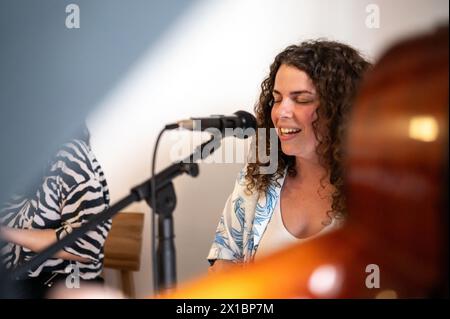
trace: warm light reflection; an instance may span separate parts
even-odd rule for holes
[[[331,265],[325,265],[317,268],[312,274],[309,280],[308,285],[309,290],[315,295],[319,297],[332,297],[336,295],[339,291],[341,285],[342,279],[340,274],[338,270],[335,266]]]
[[[438,124],[436,120],[433,116],[415,116],[410,119],[409,124],[409,137],[420,141],[429,142],[435,141],[438,135],[439,129]]]
[[[397,299],[398,297],[397,292],[393,290],[383,290],[377,294],[375,298],[378,299]]]

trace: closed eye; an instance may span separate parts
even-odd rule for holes
[[[280,95],[278,92],[273,92],[272,97],[273,97],[273,101],[274,105],[275,103],[279,103],[283,100],[282,99],[281,93]]]
[[[281,103],[282,99],[280,98],[273,98],[273,102],[274,104],[279,103]]]
[[[300,104],[309,104],[315,101],[312,99],[304,100],[306,99],[295,99],[295,101],[294,99],[295,103]]]

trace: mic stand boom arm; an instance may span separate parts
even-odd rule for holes
[[[165,287],[170,287],[176,280],[175,253],[173,241],[173,227],[172,214],[176,204],[176,199],[175,194],[171,180],[180,175],[186,173],[191,176],[195,177],[199,174],[198,164],[193,161],[203,157],[202,152],[205,146],[212,142],[214,146],[208,155],[212,153],[220,144],[220,139],[214,136],[211,139],[197,147],[193,154],[181,161],[171,165],[156,175],[155,174],[156,191],[157,197],[156,210],[163,218],[158,219],[160,232],[158,237],[163,239],[161,243],[161,256],[160,261],[162,273],[160,284]],[[18,267],[9,273],[10,278],[15,279],[21,279],[26,278],[29,271],[39,266],[44,262],[52,257],[65,247],[70,245],[89,231],[94,229],[99,225],[107,221],[120,211],[132,203],[145,199],[151,207],[151,191],[152,177],[143,183],[133,188],[128,196],[125,197],[104,211],[91,217],[86,223],[73,231],[32,258],[26,263]],[[163,249],[167,249],[168,246],[170,248],[168,253],[164,253]]]

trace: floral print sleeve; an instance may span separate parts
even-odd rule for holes
[[[252,260],[255,254],[261,239],[274,211],[275,205],[279,198],[281,189],[286,171],[280,179],[274,185],[270,185],[265,193],[261,195],[255,190],[251,195],[247,192],[245,176],[246,166],[239,173],[233,192],[229,197],[226,203],[215,234],[215,238],[207,258],[211,265],[217,260],[227,260],[235,262],[248,262]]]

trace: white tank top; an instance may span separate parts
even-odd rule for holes
[[[333,229],[338,228],[338,223],[334,218],[329,225],[327,225],[319,232],[312,236],[306,238],[300,239],[291,234],[286,228],[283,222],[281,214],[280,205],[280,199],[278,199],[277,203],[272,216],[262,237],[255,255],[255,260],[272,253],[279,249],[286,248],[287,246],[307,241],[323,234]]]

